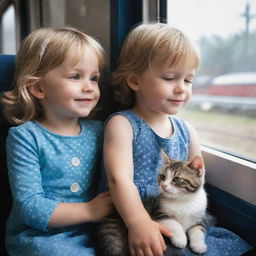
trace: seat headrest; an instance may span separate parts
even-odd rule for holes
[[[15,69],[15,55],[0,55],[0,92],[6,91],[9,90],[12,83],[14,79]]]

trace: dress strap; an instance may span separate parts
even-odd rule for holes
[[[133,140],[136,141],[138,133],[138,128],[139,130],[138,122],[140,122],[140,120],[138,116],[131,110],[126,110],[122,111],[116,112],[112,114],[106,119],[105,124],[106,125],[107,123],[113,116],[120,115],[124,116],[130,123],[132,127],[133,133]]]

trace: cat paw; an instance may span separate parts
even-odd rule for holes
[[[202,254],[206,252],[207,250],[207,246],[204,242],[202,243],[195,243],[197,244],[190,243],[190,248],[191,248],[193,252],[200,254]]]
[[[185,248],[187,244],[187,238],[185,234],[181,234],[173,236],[171,240],[173,245],[178,248]]]

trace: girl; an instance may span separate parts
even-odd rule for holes
[[[63,27],[55,29],[45,28],[34,31],[22,42],[17,58],[15,87],[12,91],[5,93],[3,100],[7,119],[18,126],[10,128],[7,140],[7,155],[10,184],[13,198],[13,206],[7,225],[6,245],[10,256],[33,256],[96,255],[90,243],[91,227],[90,223],[98,221],[111,211],[111,201],[108,192],[95,196],[96,165],[101,146],[102,130],[102,122],[87,120],[98,101],[100,96],[98,84],[104,61],[104,53],[100,44],[92,38],[76,29]]]
[[[168,24],[143,24],[134,29],[128,36],[122,48],[117,69],[113,75],[113,83],[116,99],[126,108],[130,109],[113,114],[106,124],[104,139],[104,162],[107,173],[109,187],[112,199],[116,207],[128,228],[128,237],[131,256],[161,256],[166,247],[161,233],[171,237],[170,231],[151,220],[142,204],[141,199],[157,193],[156,175],[161,163],[161,148],[174,159],[182,161],[192,160],[197,155],[201,156],[200,145],[195,131],[192,126],[174,116],[190,100],[192,88],[192,82],[199,65],[199,56],[193,45],[182,32],[167,25]],[[247,245],[236,237],[237,241],[231,238],[223,245],[216,239],[208,240],[208,251],[214,253],[208,255],[226,255],[224,252],[231,253],[227,255],[240,255],[243,250],[247,249]],[[218,253],[212,249],[211,245],[220,246]]]

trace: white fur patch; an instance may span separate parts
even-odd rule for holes
[[[165,226],[171,231],[172,235],[171,240],[173,245],[179,248],[183,248],[186,247],[187,243],[187,238],[182,226],[175,220],[171,219],[165,219],[158,222]]]
[[[201,228],[197,226],[188,231],[188,235],[190,240],[190,248],[196,253],[197,253],[201,254],[206,252],[207,250],[207,245],[205,243],[205,233],[200,229]]]
[[[175,217],[175,218],[180,224],[183,228],[185,232],[191,227],[198,223],[198,219],[201,219],[204,215],[206,210],[207,202],[206,194],[203,188],[201,188],[194,194],[184,195],[179,198],[164,198],[162,204],[161,202],[162,208],[162,210],[168,214]]]

